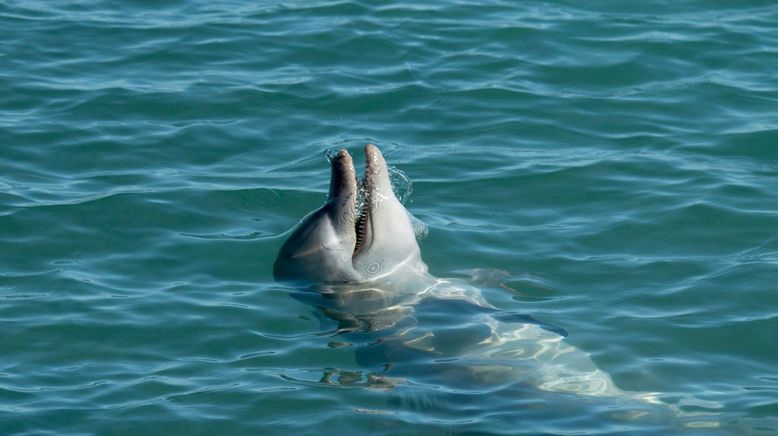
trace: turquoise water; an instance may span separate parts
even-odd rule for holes
[[[624,390],[663,393],[668,400],[695,397],[700,405],[681,408],[708,416],[698,434],[771,434],[778,429],[778,84],[778,6],[769,1],[542,2],[378,1],[205,2],[25,1],[0,2],[0,434],[377,434],[518,433],[574,434],[690,432],[689,421],[666,416],[650,420],[619,417],[622,403],[539,391],[529,386],[482,388],[435,370],[435,357],[390,355],[364,359],[380,336],[369,332],[336,334],[335,325],[290,287],[273,282],[272,263],[290,228],[324,200],[330,175],[324,152],[346,146],[361,163],[361,145],[372,140],[410,181],[407,208],[430,228],[420,247],[433,275],[473,280],[494,304],[564,329],[567,342],[582,350]],[[435,322],[450,323],[454,339],[477,329],[442,311]]]

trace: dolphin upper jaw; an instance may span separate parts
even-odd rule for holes
[[[365,196],[365,200],[361,214],[357,221],[357,234],[358,242],[352,262],[356,271],[366,280],[385,276],[404,270],[406,274],[410,270],[426,272],[426,266],[422,261],[415,233],[408,212],[394,194],[386,162],[379,149],[374,144],[366,144],[365,149],[365,175],[362,183]]]

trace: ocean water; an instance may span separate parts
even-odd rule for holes
[[[0,435],[386,434],[776,434],[778,424],[778,4],[767,0],[694,0],[640,2],[508,1],[152,1],[0,0]],[[566,342],[583,351],[625,391],[658,393],[682,415],[638,417],[621,401],[547,392],[523,384],[480,387],[436,367],[436,356],[388,354],[365,360],[382,338],[368,332],[343,333],[290,286],[274,282],[271,263],[293,225],[324,201],[330,176],[325,152],[347,147],[361,163],[363,144],[375,142],[393,166],[408,209],[429,227],[420,249],[433,275],[473,282],[493,304],[565,330]],[[442,306],[433,310],[436,324],[448,328],[454,344],[479,330]]]

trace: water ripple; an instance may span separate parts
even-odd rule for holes
[[[777,7],[760,1],[602,2],[588,5],[557,1],[522,4],[499,0],[470,3],[429,1],[382,4],[348,0],[281,3],[214,2],[14,1],[0,2],[0,88],[0,175],[0,318],[4,333],[0,339],[0,418],[8,434],[134,433],[139,428],[162,434],[227,434],[335,431],[350,433],[514,433],[519,420],[525,433],[681,432],[663,417],[641,422],[617,405],[544,394],[518,385],[468,386],[450,361],[407,355],[415,370],[394,378],[395,367],[363,362],[376,347],[345,331],[272,279],[272,261],[289,228],[325,199],[329,178],[324,150],[345,147],[358,157],[365,142],[378,143],[391,163],[414,184],[405,205],[431,229],[420,245],[432,272],[443,277],[465,274],[508,313],[526,313],[569,332],[568,340],[587,353],[624,388],[700,398],[687,411],[711,412],[708,401],[720,403],[720,434],[769,433],[775,426],[775,311],[772,305],[778,253],[776,121]],[[447,329],[465,335],[478,329],[449,315]]]

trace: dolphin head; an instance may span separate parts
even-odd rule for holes
[[[332,169],[329,196],[324,205],[304,218],[282,247],[274,264],[274,275],[276,279],[330,284],[366,282],[398,272],[407,268],[426,273],[426,266],[422,261],[410,215],[394,194],[385,161],[376,145],[368,144],[365,148],[366,163],[365,176],[362,185],[364,200],[361,212],[357,213],[358,186],[352,159],[347,151],[341,150],[332,161]]]

